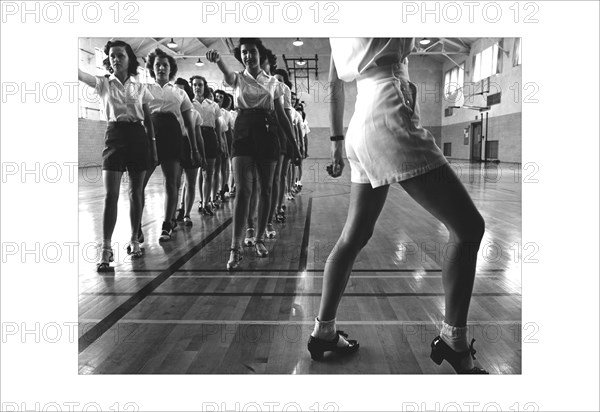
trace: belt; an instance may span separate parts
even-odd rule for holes
[[[112,125],[117,126],[117,125],[122,126],[120,125],[125,126],[142,125],[142,121],[141,120],[133,121],[125,121],[122,120],[118,121],[110,121],[109,120],[108,125]]]
[[[272,114],[273,111],[271,110],[259,108],[252,108],[248,109],[237,109],[238,113],[241,114]]]

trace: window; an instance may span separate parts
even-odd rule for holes
[[[521,65],[521,38],[515,38],[514,46],[513,51],[513,67]]]
[[[493,75],[501,72],[502,66],[502,48],[498,46],[497,42],[474,56],[473,63],[473,82],[477,82]]]
[[[104,55],[103,49],[97,48],[95,48],[95,59],[96,71],[96,75],[102,76],[108,73],[103,64],[105,58],[107,58],[108,57]]]
[[[452,143],[444,143],[443,152],[444,156],[451,156],[451,147]]]
[[[446,71],[444,79],[444,93],[445,97],[449,97],[456,92],[463,89],[464,83],[464,62],[459,65],[447,71]]]

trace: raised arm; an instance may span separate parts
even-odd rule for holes
[[[78,69],[78,79],[83,82],[87,85],[93,88],[96,86],[96,78],[92,75],[89,74],[85,72],[80,69]]]
[[[235,73],[229,69],[229,67],[223,62],[219,53],[215,49],[211,49],[206,52],[206,57],[209,62],[216,63],[221,72],[223,73],[225,82],[232,87],[235,80]]]

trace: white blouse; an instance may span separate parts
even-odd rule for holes
[[[368,69],[376,66],[376,61],[384,57],[395,58],[398,62],[402,62],[410,53],[414,46],[414,38],[330,38],[330,43],[332,51],[332,56],[337,72],[339,78],[344,81],[351,82]]]

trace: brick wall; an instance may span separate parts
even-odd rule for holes
[[[79,145],[78,154],[79,167],[83,167],[101,165],[102,157],[102,151],[104,147],[104,139],[106,127],[106,121],[97,121],[80,118],[78,120],[78,141]]]

